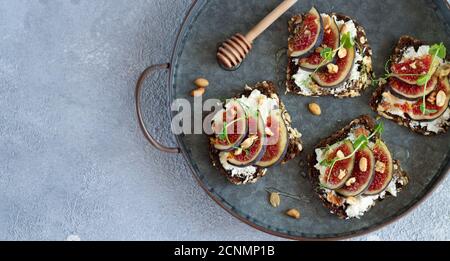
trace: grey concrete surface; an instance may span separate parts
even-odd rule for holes
[[[256,240],[274,240],[278,239],[256,230],[233,218],[208,198],[195,182],[181,156],[163,154],[148,146],[137,127],[134,111],[133,88],[140,71],[150,64],[167,62],[177,31],[191,0],[88,0],[0,0],[0,240]],[[431,197],[409,215],[398,222],[356,240],[450,240],[450,179],[447,178]],[[169,133],[169,117],[164,108],[168,105],[163,82],[168,75],[161,73],[149,81],[145,95],[147,119],[158,139],[169,144],[175,144]]]

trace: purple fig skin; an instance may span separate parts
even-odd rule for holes
[[[389,172],[388,177],[388,178],[385,182],[384,186],[377,190],[369,191],[370,186],[375,179],[376,173],[372,176],[374,176],[372,181],[367,189],[364,193],[366,195],[377,195],[386,189],[393,178],[393,163],[392,156],[386,145],[382,142],[378,144],[377,144],[383,151],[383,153],[388,154],[390,161],[390,166],[387,168]]]
[[[449,106],[447,105],[449,104],[450,100],[450,87],[449,78],[444,78],[439,80],[438,84],[443,84],[446,88],[446,100],[444,104],[448,106],[443,106],[437,113],[424,115],[423,114],[415,115],[409,115],[411,119],[419,121],[432,121],[438,118],[445,113]]]
[[[310,47],[300,52],[301,51],[296,51],[297,54],[294,57],[291,53],[291,58],[303,58],[308,56],[315,51],[315,49],[319,47],[322,44],[323,40],[324,31],[323,26],[323,21],[322,17],[318,11],[314,6],[308,13],[311,13],[320,18],[319,21],[319,32],[315,41]]]
[[[332,18],[331,17],[332,22],[331,29],[334,34],[335,39],[337,43],[337,47],[336,45],[335,48],[331,47],[329,47],[334,49],[338,48],[340,45],[340,33],[338,25],[337,25],[335,20]],[[306,70],[310,70],[313,71],[318,68],[319,64],[315,65],[311,64],[307,62],[299,62],[299,66]],[[333,60],[322,65],[325,66],[329,63],[336,63],[337,58],[337,55],[336,54],[333,58]],[[324,23],[322,17],[322,24]],[[313,49],[315,51],[317,47]],[[303,58],[302,56],[300,59]],[[311,55],[312,51],[310,54]]]
[[[269,160],[265,161],[258,161],[255,165],[266,168],[274,166],[280,164],[283,160],[287,152],[287,151],[289,144],[289,136],[286,125],[284,121],[281,117],[282,116],[278,116],[277,119],[280,125],[280,136],[278,143],[283,141],[281,140],[283,140],[281,137],[284,136],[285,140],[284,139],[285,143],[281,153],[274,159]]]
[[[369,160],[371,168],[370,172],[370,176],[366,183],[360,185],[363,185],[355,192],[350,191],[345,189],[345,186],[342,188],[336,191],[339,194],[343,196],[348,197],[352,196],[354,197],[363,194],[369,187],[371,183],[372,183],[375,176],[375,159],[373,154],[370,150],[370,149],[366,148],[364,151],[369,155],[370,160]],[[354,171],[359,168],[359,162],[355,160],[354,165],[353,171]],[[353,175],[349,177],[351,178]]]
[[[246,119],[243,119],[242,124],[244,124],[244,130],[242,134],[240,136],[234,143],[226,145],[216,144],[214,144],[214,147],[218,150],[227,152],[233,150],[233,149],[236,145],[241,143],[247,134],[248,130],[248,124]],[[245,111],[241,104],[237,102],[235,102],[235,105],[237,105],[239,109],[238,110],[242,112],[243,115],[245,115]]]
[[[348,173],[351,173],[346,175],[339,184],[335,185],[330,184],[327,182],[323,182],[322,176],[323,175],[319,176],[320,184],[324,187],[329,189],[334,190],[342,188],[345,184],[345,183],[350,176],[354,166],[355,157],[353,154],[353,156],[351,159],[351,163],[347,169]],[[349,141],[343,141],[350,149],[351,147],[351,152],[353,152],[354,148],[351,142]],[[334,148],[332,149],[335,150],[342,144],[338,143],[334,145],[338,146]]]
[[[258,154],[252,159],[247,161],[240,161],[233,157],[233,158],[228,159],[228,162],[233,165],[239,167],[244,167],[249,166],[256,162],[260,161],[263,156],[264,155],[266,150],[264,130],[265,128],[265,123],[262,119],[260,114],[259,116],[258,125],[258,135],[261,140]]]
[[[340,85],[348,80],[350,76],[354,66],[356,66],[358,65],[355,65],[356,51],[355,47],[353,47],[353,58],[351,59],[349,67],[345,77],[340,80],[334,82],[328,83],[322,81],[317,75],[318,74],[312,74],[312,77],[313,79],[320,87],[325,88],[336,88],[340,86]]]
[[[427,88],[425,93],[424,94],[423,86],[416,86],[415,83],[413,87],[417,87],[417,93],[413,93],[409,94],[397,88],[392,84],[394,82],[389,81],[389,86],[391,90],[392,90],[394,95],[398,95],[401,99],[402,98],[409,100],[416,100],[421,97],[425,94],[426,95],[430,94],[436,87],[438,83],[438,81],[437,77],[432,77],[429,83],[430,85],[427,84]]]

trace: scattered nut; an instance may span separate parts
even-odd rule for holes
[[[271,193],[270,194],[269,201],[271,205],[275,208],[279,207],[281,200],[279,193],[273,192]]]
[[[416,61],[415,61],[409,65],[412,69],[416,69],[417,68],[416,63]]]
[[[201,87],[198,88],[193,90],[192,89],[191,96],[195,97],[199,97],[203,95],[205,92],[205,88]]]
[[[234,151],[234,155],[237,156],[242,154],[243,150],[242,148],[238,148]]]
[[[367,171],[368,163],[367,158],[363,157],[362,157],[359,162],[359,169],[363,172]]]
[[[325,31],[326,30],[330,28],[332,23],[332,20],[330,16],[329,15],[325,15],[323,16],[322,17],[323,22],[324,26]]]
[[[435,104],[436,98],[437,93],[435,92],[433,92],[428,96],[427,101],[432,104]]]
[[[363,60],[363,64],[367,65],[371,65],[372,64],[372,60],[370,56],[364,56]]]
[[[342,169],[339,171],[339,174],[338,179],[341,180],[347,175],[347,171]]]
[[[438,76],[441,78],[448,76],[450,73],[450,64],[443,64],[445,65],[441,65],[438,70]]]
[[[334,191],[330,192],[328,192],[327,195],[327,201],[333,204],[334,205],[338,206],[342,206],[343,204],[344,203],[342,198],[336,195]]]
[[[385,171],[386,166],[385,163],[381,162],[382,161],[377,161],[375,165],[375,171],[383,174]]]
[[[348,197],[347,199],[346,197],[346,202],[351,205],[356,204],[357,203],[357,199],[354,197]]]
[[[338,52],[338,57],[342,59],[343,58],[347,56],[347,49],[344,48],[340,48]]]
[[[305,30],[304,33],[304,35],[308,35],[307,36],[311,35],[311,31],[309,30]]]
[[[343,24],[341,28],[341,34],[345,34],[345,33],[349,32],[348,26],[345,24]]]
[[[356,178],[354,177],[350,178],[350,179],[346,181],[345,185],[348,187],[349,187],[356,182]]]
[[[310,81],[308,85],[309,88],[313,91],[317,91],[320,87],[319,85],[312,81]]]
[[[440,107],[446,106],[445,105],[445,101],[446,103],[447,96],[445,92],[441,90],[441,91],[438,92],[436,98],[436,105]]]
[[[297,219],[301,218],[300,217],[300,212],[296,209],[291,209],[287,211],[286,214],[291,217]]]
[[[321,53],[322,52],[324,48],[322,47],[317,47],[315,50],[316,53]]]
[[[270,137],[272,137],[274,134],[270,128],[268,127],[266,127],[265,130],[265,134]]]
[[[336,154],[336,156],[340,159],[341,159],[345,158],[345,154],[340,150],[338,150]]]
[[[242,149],[246,149],[250,148],[253,144],[258,138],[258,136],[254,135],[252,136],[251,136],[242,142],[241,147]]]
[[[360,37],[360,42],[361,44],[365,44],[367,40],[365,40],[367,39],[363,36]]]
[[[317,116],[321,115],[321,110],[320,106],[316,103],[310,103],[308,106],[309,109],[312,114]]]
[[[332,74],[334,74],[338,72],[339,71],[339,67],[336,65],[331,63],[327,65],[328,72]]]
[[[203,78],[197,78],[194,82],[194,83],[197,87],[201,87],[204,88],[208,86],[209,86],[209,81],[207,79]]]

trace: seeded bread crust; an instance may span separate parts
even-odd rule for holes
[[[368,62],[363,65],[359,64],[361,72],[360,80],[354,82],[350,87],[342,90],[336,90],[339,88],[328,88],[317,86],[315,90],[311,90],[311,94],[302,93],[301,88],[297,86],[293,78],[293,76],[297,73],[299,66],[294,62],[294,58],[288,57],[287,75],[287,79],[286,83],[287,91],[296,94],[306,96],[334,96],[339,98],[354,97],[360,96],[363,90],[369,86],[370,81],[373,77],[372,62],[372,50],[366,36],[365,29],[353,19],[351,17],[340,14],[333,13],[330,15],[334,15],[340,20],[346,21],[353,20],[354,23],[357,30],[357,38],[355,42],[358,49],[364,58],[365,56]],[[289,22],[289,32],[292,34],[296,25],[301,21],[302,17],[296,14]],[[364,39],[362,43],[361,39]]]
[[[381,102],[383,98],[383,93],[391,89],[388,83],[381,83],[380,85],[373,94],[369,104],[373,111],[377,112],[380,115],[395,122],[400,125],[408,128],[412,131],[421,135],[430,136],[439,134],[446,133],[450,127],[450,122],[445,122],[441,125],[442,131],[437,133],[429,131],[426,127],[420,127],[420,121],[413,120],[408,117],[402,117],[386,112],[382,112],[378,111],[378,107]],[[413,47],[417,50],[418,48],[426,43],[411,36],[405,35],[400,37],[400,38],[394,49],[390,58],[394,62],[398,62],[402,59],[404,51],[409,47]],[[448,55],[446,60],[450,60]]]
[[[289,142],[287,151],[282,163],[283,164],[295,158],[303,150],[301,138],[301,134],[291,126],[291,118],[287,111],[285,106],[279,97],[277,93],[275,85],[272,82],[266,81],[255,84],[254,88],[247,86],[241,95],[236,96],[236,98],[242,97],[242,95],[249,96],[253,90],[257,89],[263,94],[270,98],[276,96],[278,99],[279,107],[282,112],[282,117],[285,123],[288,130],[289,138]],[[225,170],[220,162],[219,155],[220,151],[216,149],[210,141],[209,146],[209,153],[212,164],[232,183],[236,185],[240,185],[248,183],[253,183],[257,182],[259,178],[264,177],[268,169],[254,166],[257,168],[256,173],[251,177],[246,180],[240,177],[235,176],[233,177],[230,171]]]
[[[332,213],[343,219],[347,219],[348,217],[346,213],[346,205],[339,206],[332,203],[327,200],[327,195],[323,188],[320,185],[319,179],[320,173],[314,166],[319,162],[317,162],[315,153],[308,156],[309,172],[309,177],[310,181],[314,188],[316,193],[322,201],[324,206]],[[334,144],[345,139],[353,128],[357,126],[363,126],[372,133],[375,127],[375,122],[369,115],[363,115],[358,118],[354,120],[349,124],[339,131],[335,133],[329,137],[322,140],[315,146],[314,151],[319,148],[323,148],[329,145]],[[408,178],[406,172],[401,169],[399,160],[393,160],[394,167],[394,171],[393,175],[397,177],[402,179],[405,183],[396,183],[397,190],[400,191],[407,183]]]

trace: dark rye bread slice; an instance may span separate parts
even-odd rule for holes
[[[320,185],[319,179],[320,173],[315,167],[317,163],[315,152],[308,156],[309,176],[310,181],[316,193],[322,201],[324,206],[329,209],[331,213],[335,214],[340,218],[344,219],[348,218],[346,211],[346,204],[338,205],[331,202],[327,199],[329,196],[327,191],[323,188]],[[369,115],[362,115],[340,130],[329,137],[322,140],[315,146],[314,151],[319,148],[323,148],[329,145],[331,145],[343,140],[347,137],[350,131],[357,126],[363,126],[372,133],[375,127],[375,122]],[[398,178],[396,185],[397,191],[400,191],[408,182],[407,174],[401,169],[399,160],[393,160],[394,170],[393,176]],[[332,193],[334,202],[338,202],[343,200],[343,197]]]
[[[279,103],[279,107],[282,112],[282,117],[287,127],[289,136],[289,142],[287,151],[285,156],[282,161],[282,165],[283,164],[293,159],[303,150],[301,138],[301,134],[297,130],[291,126],[291,117],[287,111],[285,106],[279,97],[274,84],[268,81],[264,81],[256,84],[252,87],[246,86],[244,92],[235,97],[238,98],[243,96],[249,96],[253,90],[257,89],[263,94],[270,98],[277,97]],[[249,183],[255,183],[258,179],[266,174],[267,170],[266,168],[257,167],[255,166],[257,170],[253,176],[247,179],[235,176],[233,177],[231,172],[224,169],[220,162],[219,155],[220,151],[216,149],[210,141],[209,143],[209,153],[211,161],[214,166],[219,169],[222,174],[226,176],[229,181],[234,184],[239,185]]]
[[[343,84],[347,84],[348,80],[336,87],[321,87],[315,84],[312,86],[311,93],[305,93],[295,82],[293,76],[297,73],[300,66],[294,62],[295,58],[291,57],[288,57],[287,75],[287,79],[286,83],[287,91],[296,94],[306,96],[334,96],[340,98],[360,96],[362,91],[368,87],[373,76],[372,63],[372,50],[368,41],[365,30],[358,22],[346,15],[331,13],[331,16],[335,15],[338,20],[342,20],[346,22],[352,19],[357,30],[356,45],[358,52],[362,55],[364,59],[358,63],[359,69],[361,73],[359,80],[350,82],[348,87],[343,88]],[[301,20],[301,16],[297,15],[292,18],[289,22],[289,32],[292,33],[294,29],[295,23]]]
[[[420,122],[412,119],[408,117],[402,117],[386,112],[382,112],[378,111],[378,107],[381,102],[383,98],[382,96],[384,92],[389,91],[391,88],[388,83],[382,82],[373,94],[369,104],[372,109],[380,115],[395,122],[400,125],[408,128],[414,132],[426,136],[439,134],[447,132],[450,126],[450,121],[445,121],[440,125],[441,131],[437,133],[429,131],[426,126],[421,126]],[[405,35],[401,36],[392,53],[390,60],[394,62],[398,62],[402,59],[403,55],[407,48],[413,47],[417,50],[418,48],[426,43],[411,36]],[[450,60],[448,55],[446,61]]]

